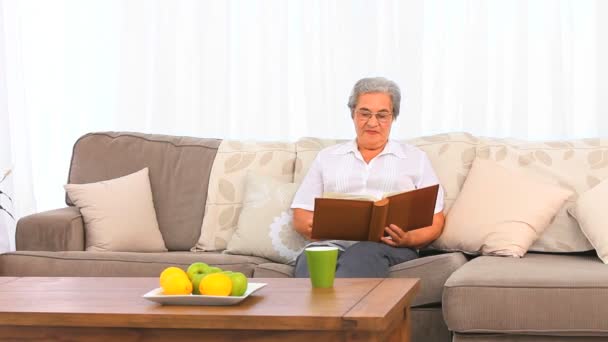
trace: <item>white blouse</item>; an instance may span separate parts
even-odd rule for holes
[[[388,192],[403,191],[438,184],[440,183],[425,152],[410,144],[389,140],[383,151],[367,163],[364,160],[356,145],[356,140],[347,142],[326,148],[319,152],[295,195],[291,208],[298,208],[314,211],[314,199],[321,196],[325,192],[334,192],[371,195],[378,198]],[[443,210],[444,196],[443,190],[440,185],[435,207],[435,214]]]

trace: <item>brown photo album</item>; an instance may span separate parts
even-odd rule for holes
[[[377,200],[369,196],[332,193],[325,193],[322,198],[316,198],[315,202],[312,235],[312,239],[331,239],[338,240],[371,241],[379,242],[384,233],[384,228],[391,224],[395,224],[405,231],[412,230],[432,225],[439,184],[432,186],[386,195],[381,199]]]

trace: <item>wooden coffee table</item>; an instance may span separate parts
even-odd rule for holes
[[[148,301],[140,296],[158,286],[158,278],[48,278],[28,277],[20,278],[0,277],[0,340],[28,339],[37,340],[120,341],[163,340],[177,341],[206,339],[214,341],[304,341],[308,342],[357,340],[366,341],[410,341],[409,306],[419,287],[419,279],[337,279],[333,289],[312,289],[308,279],[268,279],[254,278],[253,282],[269,283],[236,306],[164,306]]]

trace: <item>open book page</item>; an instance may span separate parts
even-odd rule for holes
[[[378,201],[385,198],[396,195],[411,191],[416,189],[410,189],[412,190],[398,191],[384,193],[381,197],[377,197],[372,195],[366,194],[352,194],[333,192],[323,192],[322,198],[342,199],[359,200]]]
[[[380,199],[372,195],[364,194],[350,194],[344,193],[330,192],[327,192],[323,193],[322,198],[340,199],[359,200],[376,201]]]
[[[381,197],[382,199],[396,195],[408,192],[413,190],[417,190],[415,188],[411,188],[413,189],[402,191],[396,191],[384,193],[382,197]]]

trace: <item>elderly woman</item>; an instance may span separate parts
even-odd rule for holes
[[[312,224],[314,217],[314,198],[322,196],[323,192],[339,192],[351,194],[369,194],[379,197],[386,192],[403,191],[438,184],[438,179],[426,154],[414,146],[389,139],[392,125],[399,115],[401,95],[399,88],[395,83],[384,78],[366,78],[358,81],[355,85],[348,102],[356,133],[356,139],[345,143],[332,146],[320,151],[303,181],[294,198],[292,205],[294,215],[293,224],[296,231],[307,238],[311,238]],[[387,236],[382,238],[381,242],[327,241],[315,241],[310,245],[333,245],[340,249],[335,277],[388,277],[389,267],[418,257],[417,249],[428,244],[440,236],[444,225],[443,204],[443,192],[440,186],[432,225],[408,232],[393,224],[385,228]],[[309,277],[305,254],[301,253],[296,262],[295,277]]]

